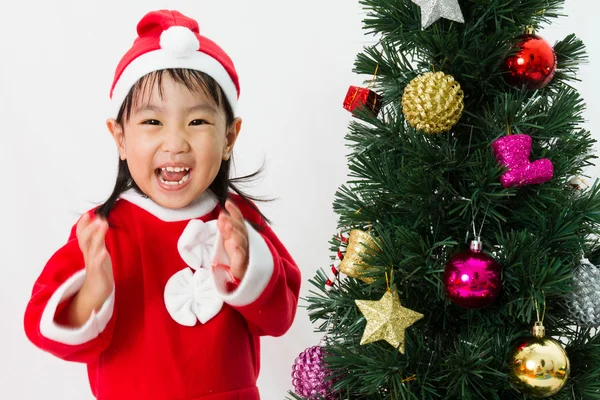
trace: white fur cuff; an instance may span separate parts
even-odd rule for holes
[[[44,337],[57,342],[69,345],[79,345],[95,339],[106,327],[112,316],[114,307],[114,301],[115,291],[113,286],[113,291],[97,313],[93,312],[89,319],[80,328],[70,328],[58,325],[54,320],[58,305],[63,301],[75,295],[81,288],[84,282],[86,273],[84,269],[74,274],[55,291],[49,300],[43,312],[40,322],[40,332]]]

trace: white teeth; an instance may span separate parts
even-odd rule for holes
[[[178,172],[189,171],[190,168],[188,167],[163,167],[165,168],[161,168],[161,170],[169,172]]]
[[[163,183],[167,185],[171,185],[171,186],[183,184],[185,182],[189,179],[189,172],[185,175],[184,175],[182,179],[178,181],[166,181],[161,177],[163,176],[158,175],[158,179]],[[181,172],[179,171],[174,171],[177,172]],[[189,170],[189,168],[186,169]]]

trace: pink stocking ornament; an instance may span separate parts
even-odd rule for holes
[[[502,186],[506,188],[513,187],[519,187],[525,185],[545,183],[553,178],[553,165],[549,159],[542,159],[532,162],[529,159],[532,146],[532,139],[529,135],[523,134],[507,135],[496,140],[492,145],[493,151],[496,158],[500,164],[509,169],[503,174],[500,179]]]

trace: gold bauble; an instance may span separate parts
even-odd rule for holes
[[[367,322],[360,344],[363,345],[377,341],[384,340],[404,354],[405,350],[405,333],[406,329],[425,316],[417,312],[401,306],[399,296],[397,290],[387,290],[381,299],[376,301],[366,300],[355,300],[355,302],[364,316]]]
[[[344,257],[340,264],[340,270],[349,277],[358,278],[369,284],[375,281],[375,279],[370,277],[364,277],[364,272],[368,269],[368,265],[363,259],[364,255],[371,257],[380,252],[381,251],[379,245],[373,237],[367,232],[358,229],[354,229],[350,231],[349,239]]]
[[[538,324],[534,330],[535,336],[521,339],[511,353],[509,360],[510,371],[509,376],[510,382],[523,394],[536,398],[550,397],[560,391],[567,381],[570,371],[570,363],[566,352],[560,343],[554,339],[543,337],[543,327],[541,334]]]
[[[442,72],[427,72],[416,77],[406,86],[402,99],[402,111],[409,124],[415,128],[429,134],[433,134],[446,132],[458,122],[464,107],[464,94],[459,84],[451,75],[447,75]]]

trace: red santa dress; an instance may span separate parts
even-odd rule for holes
[[[257,212],[235,194],[231,197],[244,215],[249,236],[249,265],[245,276],[234,290],[227,290],[228,276],[212,271],[212,262],[227,262],[216,223],[221,208],[214,196],[208,191],[187,207],[175,210],[164,208],[130,188],[117,202],[108,217],[109,227],[105,242],[112,261],[115,283],[113,292],[98,312],[92,314],[84,325],[76,329],[61,326],[55,318],[81,287],[85,278],[84,258],[78,244],[74,225],[67,243],[50,258],[34,286],[25,314],[24,323],[27,336],[36,346],[65,360],[86,363],[92,392],[98,400],[159,400],[256,400],[260,397],[256,384],[260,366],[260,335],[280,336],[288,330],[295,316],[301,279],[299,270],[289,253]]]

